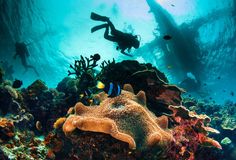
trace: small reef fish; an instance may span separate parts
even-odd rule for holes
[[[43,130],[42,129],[42,125],[40,121],[37,121],[35,127],[36,125],[36,129],[39,131]]]
[[[13,83],[12,87],[18,89],[16,88],[20,88],[23,84],[24,83],[20,80],[16,79]]]
[[[162,37],[164,38],[162,39],[167,40],[171,40],[173,38],[169,35],[166,35]]]
[[[108,94],[108,97],[115,97],[120,95],[121,93],[121,87],[117,84],[111,83],[105,84],[99,81],[97,83],[97,87],[98,89],[102,89],[104,92]]]
[[[89,104],[93,103],[92,95],[93,95],[92,91],[89,89],[87,89],[83,91],[84,92],[79,95],[81,100],[87,101],[85,102]]]

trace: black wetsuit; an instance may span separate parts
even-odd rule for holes
[[[117,42],[118,46],[118,47],[116,48],[121,50],[121,53],[126,54],[124,51],[127,49],[128,49],[128,53],[129,52],[133,45],[133,41],[131,39],[135,36],[133,36],[130,34],[121,32],[121,31],[115,29],[114,25],[110,22],[112,21],[108,21],[108,23],[106,29],[104,33],[104,38],[111,41],[116,42]],[[109,27],[111,31],[110,30],[111,35],[109,35]]]
[[[125,53],[126,48],[127,49],[129,53],[132,47],[136,48],[140,48],[139,47],[140,42],[137,40],[137,36],[133,36],[132,34],[122,32],[116,29],[112,22],[110,21],[108,17],[97,15],[99,14],[93,13],[91,15],[91,19],[99,21],[107,22],[107,23],[93,27],[91,30],[91,32],[94,32],[100,29],[105,28],[106,28],[105,32],[104,33],[104,38],[110,41],[118,43],[117,50],[121,50],[121,54],[122,53],[126,55],[131,56],[130,54]],[[110,35],[109,33],[110,30]]]

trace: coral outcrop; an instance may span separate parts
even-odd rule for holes
[[[34,119],[34,123],[35,125],[38,120],[41,124],[42,126],[42,132],[48,132],[53,128],[53,124],[54,122],[57,118],[62,116],[68,109],[70,104],[69,103],[67,104],[66,98],[63,98],[64,94],[59,92],[55,89],[50,89],[46,86],[44,82],[39,80],[34,81],[30,86],[25,89],[22,89],[22,95],[24,99],[24,105],[27,106],[27,110],[33,115]],[[36,129],[34,125],[33,127]]]
[[[6,154],[8,158],[6,160],[8,159],[19,160],[29,160],[34,159],[41,160],[45,160],[46,158],[47,149],[43,143],[41,139],[35,137],[34,133],[29,131],[25,131],[23,132],[16,132],[16,133],[13,139],[12,137],[7,143],[1,144],[0,148],[5,156]],[[5,160],[4,158],[2,159]]]
[[[136,93],[141,90],[145,92],[147,96],[147,102],[149,109],[155,113],[155,114],[159,114],[163,112],[168,112],[168,105],[181,105],[182,98],[181,97],[181,93],[184,92],[182,89],[174,85],[169,85],[166,76],[155,67],[150,64],[140,64],[139,62],[131,60],[127,60],[117,63],[107,63],[107,66],[103,66],[100,74],[98,75],[98,79],[104,82],[114,82],[122,85],[125,84],[130,84],[134,87],[134,92]],[[158,108],[155,107],[158,106]]]
[[[4,80],[0,85],[0,116],[5,117],[0,120],[0,157],[6,159],[94,159],[123,159],[132,160],[136,159],[151,160],[159,159],[198,160],[223,159],[219,155],[224,152],[218,150],[222,147],[215,139],[220,141],[224,138],[219,135],[210,134],[214,139],[208,137],[208,133],[218,133],[218,131],[209,126],[210,118],[205,115],[197,115],[195,112],[187,110],[195,110],[199,113],[208,114],[212,117],[213,125],[219,130],[229,137],[232,142],[228,145],[221,145],[228,154],[235,150],[232,146],[235,144],[234,131],[235,104],[231,103],[227,104],[227,111],[216,105],[208,104],[201,102],[189,100],[182,103],[181,94],[183,90],[173,85],[169,85],[164,75],[150,64],[141,64],[136,61],[126,61],[118,63],[112,62],[102,63],[102,73],[97,75],[94,69],[97,65],[96,62],[100,59],[99,55],[96,54],[88,58],[83,59],[84,63],[79,70],[83,73],[75,78],[66,77],[58,84],[57,89],[49,89],[43,81],[37,80],[28,87],[19,89],[13,89],[11,81]],[[103,92],[98,91],[95,87],[89,84],[85,81],[91,81],[95,82],[97,79],[107,82],[117,82],[121,85],[130,82],[133,86],[129,85],[125,85],[120,96],[110,98]],[[86,104],[80,96],[86,88],[91,91],[91,95],[87,97],[90,103]],[[83,71],[83,66],[88,68]],[[187,109],[180,105],[186,105]],[[231,159],[236,156],[230,156]]]
[[[74,114],[71,114],[66,120],[63,126],[63,130],[67,136],[71,136],[76,129],[79,129],[85,131],[99,132],[109,134],[113,137],[123,142],[127,142],[132,149],[155,145],[156,144],[162,146],[172,142],[173,138],[171,132],[167,129],[168,123],[167,117],[157,117],[147,109],[146,104],[146,99],[145,92],[141,91],[136,95],[130,91],[134,89],[129,85],[125,85],[124,89],[120,96],[113,98],[109,98],[102,92],[95,97],[100,100],[100,106],[91,106],[89,107],[85,106],[81,103],[77,103],[74,109]]]
[[[199,147],[205,146],[209,146],[214,147],[220,149],[222,149],[221,145],[215,140],[211,138],[208,137],[208,133],[212,133],[219,134],[219,131],[208,126],[207,126],[211,120],[208,116],[204,115],[198,115],[194,112],[187,109],[183,106],[169,106],[169,108],[173,111],[172,118],[173,123],[177,123],[173,126],[172,130],[173,136],[176,139],[175,144],[172,144],[172,148],[170,152],[169,151],[170,157],[174,157],[174,159],[181,159],[185,158],[190,160],[194,160],[195,159],[198,152]]]
[[[100,74],[99,75],[99,79],[105,82],[109,82],[111,80],[115,82],[122,82],[121,85],[128,84],[128,83],[132,85],[133,86],[130,82],[130,79],[132,79],[132,75],[135,73],[142,71],[148,71],[146,70],[153,71],[163,82],[168,83],[168,81],[164,73],[160,72],[157,68],[153,66],[149,63],[145,64],[141,64],[137,61],[133,60],[125,60],[116,64],[114,61],[110,63],[105,63],[108,65],[104,66],[106,65],[101,66],[102,70]],[[135,87],[134,88],[135,91],[137,91],[141,90]]]
[[[14,137],[15,133],[14,132],[14,126],[13,122],[5,118],[0,118],[0,141],[1,143],[5,141],[7,141]]]
[[[216,141],[208,137],[207,136],[208,132],[217,134],[221,133],[217,130],[208,126],[204,126],[207,125],[209,125],[209,123],[211,120],[208,116],[204,115],[198,115],[194,112],[190,111],[184,107],[182,106],[169,106],[169,107],[173,112],[173,116],[175,121],[180,124],[180,127],[183,123],[185,125],[187,124],[195,129],[195,131],[198,135],[199,141],[201,144],[207,144],[213,146],[217,148],[222,149],[221,145]],[[186,127],[185,129],[188,127],[184,126]]]

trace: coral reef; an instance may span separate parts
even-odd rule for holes
[[[173,159],[184,159],[182,158],[194,159],[197,153],[197,149],[202,145],[215,147],[219,149],[222,149],[221,145],[216,141],[211,138],[208,137],[208,133],[212,133],[219,134],[219,131],[216,130],[210,127],[204,125],[209,125],[210,120],[211,120],[208,116],[204,115],[198,115],[194,112],[189,111],[189,110],[182,106],[169,106],[169,107],[173,112],[173,113],[172,117],[174,122],[177,123],[172,130],[173,135],[176,141],[175,142],[171,147],[176,148],[171,152],[171,157],[176,157]]]
[[[85,73],[90,73],[88,72],[92,70],[97,66],[98,66],[97,62],[98,62],[99,59],[100,61],[100,56],[99,54],[95,54],[91,56],[89,57],[91,58],[80,56],[80,60],[76,60],[74,61],[74,65],[70,65],[70,67],[73,71],[68,70],[68,74],[69,76],[72,75],[76,75],[77,78],[81,78]]]
[[[4,79],[0,85],[0,137],[1,141],[0,152],[0,159],[99,159],[125,159],[129,160],[140,159],[148,160],[151,159],[172,159],[189,160],[194,159],[198,160],[223,159],[227,159],[220,154],[231,153],[228,158],[232,158],[234,155],[235,133],[234,125],[235,109],[235,104],[229,103],[226,104],[228,111],[222,110],[220,106],[205,103],[189,98],[182,101],[181,94],[183,90],[173,85],[169,85],[166,76],[150,64],[141,64],[136,61],[125,61],[118,63],[108,61],[101,64],[102,71],[98,74],[96,74],[95,68],[100,57],[97,53],[89,58],[81,58],[80,62],[76,62],[77,67],[72,67],[77,70],[69,73],[79,73],[75,78],[66,77],[59,83],[56,89],[49,89],[43,81],[37,80],[26,88],[16,89],[12,87],[12,82]],[[94,83],[98,80],[105,82],[116,82],[122,85],[128,83],[133,85],[124,85],[121,95],[113,98],[108,97],[105,93],[94,89]],[[91,89],[91,95],[89,98],[94,101],[88,104],[80,98],[80,94],[86,89]],[[219,132],[217,130],[224,133],[232,142],[227,145],[228,141],[219,135],[212,135]],[[208,116],[195,113],[209,114],[212,119],[211,125],[216,126],[217,131],[209,126],[210,120]],[[218,150],[221,148],[219,143],[213,139],[223,142],[224,152]],[[209,135],[215,139],[209,138],[208,133]]]
[[[51,149],[48,149],[47,154],[47,158],[52,159],[56,158],[55,157],[55,153],[57,153],[61,151],[64,144],[63,143],[62,139],[59,138],[62,138],[58,136],[58,135],[51,132],[45,137],[44,142],[45,146],[48,146],[46,147]]]
[[[8,113],[9,111],[10,113],[10,109],[13,102],[13,99],[11,95],[5,87],[1,86],[0,87],[0,113],[4,115]]]
[[[207,115],[198,115],[194,112],[188,110],[182,106],[170,106],[169,108],[174,113],[168,116],[156,117],[146,106],[146,99],[145,92],[141,91],[136,95],[132,94],[133,88],[129,85],[125,85],[120,96],[113,98],[108,98],[104,92],[95,95],[94,98],[100,101],[100,106],[85,106],[80,102],[76,104],[74,108],[70,108],[65,122],[63,125],[62,130],[69,139],[73,146],[68,153],[78,158],[82,156],[89,157],[95,157],[94,154],[98,154],[101,159],[114,157],[114,159],[122,157],[121,155],[128,159],[135,159],[139,158],[144,159],[194,159],[201,156],[196,152],[203,153],[204,149],[201,148],[212,146],[213,148],[208,150],[210,152],[216,151],[215,148],[221,149],[221,145],[216,141],[208,137],[208,133],[219,133],[218,131],[208,126],[210,119]],[[118,151],[115,154],[107,148],[104,142],[111,144],[111,146],[124,146],[123,150]],[[64,122],[64,118],[61,119],[59,123],[60,125]],[[73,149],[74,147],[79,148],[79,152]],[[100,147],[99,141],[104,145]],[[104,151],[102,155],[99,151]],[[60,126],[56,128],[60,130]],[[137,150],[129,150],[135,148]],[[99,140],[95,137],[100,137]],[[122,141],[124,142],[118,142],[117,140]],[[95,132],[102,132],[100,133],[93,133]]]
[[[88,88],[88,87],[92,87],[95,86],[96,82],[95,76],[94,72],[95,72],[94,68],[98,66],[97,62],[100,60],[100,55],[96,53],[96,54],[90,56],[90,58],[86,57],[80,56],[80,60],[75,60],[74,65],[70,65],[70,67],[73,71],[68,70],[68,76],[73,75],[75,75],[78,80],[77,87],[82,91]]]
[[[8,159],[18,160],[24,160],[22,159],[28,160],[32,159],[43,160],[47,157],[46,156],[47,149],[43,143],[39,138],[36,138],[33,132],[26,131],[24,132],[16,132],[15,136],[7,143],[1,144],[1,146],[0,148],[3,153],[3,155],[7,155]]]
[[[168,112],[168,105],[181,105],[182,97],[181,99],[181,94],[183,90],[173,85],[167,85],[168,81],[165,75],[161,72],[155,67],[150,64],[140,64],[139,62],[131,60],[127,60],[117,63],[108,63],[108,65],[102,68],[102,70],[97,79],[98,79],[104,82],[109,82],[111,81],[122,85],[127,84],[131,84],[134,88],[134,92],[136,93],[141,90],[145,91],[147,98],[147,103],[150,110],[156,114],[160,114],[162,112]],[[156,105],[159,108],[155,108]]]
[[[18,90],[17,90],[12,87],[11,86],[11,82],[9,81],[5,81],[1,84],[0,85],[0,114],[4,115],[8,113],[17,113],[23,108],[17,102],[22,103],[22,97]]]
[[[2,142],[10,140],[13,136],[14,138],[14,126],[13,122],[5,118],[0,118],[0,140],[1,144]]]
[[[117,63],[113,62],[115,61],[109,63],[108,62],[106,66],[101,66],[102,68],[102,70],[98,76],[101,81],[105,82],[109,82],[111,81],[119,83],[122,85],[126,84],[130,84],[134,86],[131,82],[133,74],[134,74],[138,72],[146,71],[148,70],[153,72],[156,79],[158,76],[158,80],[164,81],[162,82],[159,81],[159,83],[168,83],[168,81],[165,75],[150,64],[151,63],[145,64],[141,64],[137,61],[131,60],[127,60]],[[134,91],[137,92],[141,89],[134,87]]]
[[[136,95],[127,91],[123,91],[126,89],[125,87],[120,96],[113,98],[108,98],[103,96],[104,92],[101,93],[96,96],[100,101],[100,105],[96,106],[86,107],[81,103],[77,103],[74,109],[75,114],[70,115],[66,120],[63,126],[63,130],[68,137],[71,133],[73,136],[73,131],[77,128],[81,130],[86,131],[100,132],[108,134],[117,139],[128,143],[130,148],[134,149],[137,147],[150,146],[156,144],[163,145],[171,142],[173,139],[170,131],[167,130],[168,121],[166,117],[162,117],[158,118],[146,108],[146,98],[145,94],[142,90]],[[126,86],[128,90],[132,90],[130,86]]]
[[[217,104],[210,102],[205,102],[201,100],[197,100],[193,98],[187,98],[189,99],[184,99],[183,104],[188,104],[190,109],[196,112],[200,113],[204,113],[212,117],[212,125],[216,126],[216,129],[223,133],[232,133],[230,134],[236,133],[235,129],[236,129],[235,124],[236,126],[236,107],[235,109],[236,104],[233,103],[229,101],[225,102],[225,104],[221,106]]]
[[[35,80],[37,81],[34,81],[31,85],[27,87],[27,89],[29,93],[30,94],[34,95],[42,93],[47,90],[48,90],[48,88],[44,82],[40,80]]]
[[[79,100],[79,93],[81,92],[79,88],[78,87],[79,80],[77,79],[72,78],[68,77],[67,77],[62,80],[62,81],[58,83],[57,88],[56,87],[57,91],[58,91],[64,94],[63,97],[63,98],[65,102],[68,106],[74,106]]]
[[[33,115],[34,119],[34,123],[35,125],[38,120],[41,124],[42,126],[42,132],[48,132],[53,128],[53,124],[56,119],[64,114],[69,107],[66,103],[64,97],[63,99],[64,94],[61,93],[54,89],[49,89],[42,81],[38,80],[37,80],[31,84],[27,89],[23,89],[22,91],[22,95],[24,98],[24,105],[27,106],[27,110]]]
[[[226,145],[232,144],[231,143],[232,141],[227,137],[225,137],[225,138],[221,140],[221,144]]]
[[[216,140],[221,141],[225,139],[225,137],[229,138],[231,140],[231,144],[229,145],[222,145],[223,149],[223,155],[219,156],[214,159],[226,159],[233,160],[235,156],[233,153],[235,149],[232,147],[236,145],[236,141],[235,134],[236,133],[235,126],[236,109],[235,108],[236,104],[232,102],[228,101],[227,101],[222,105],[217,104],[213,102],[205,101],[207,100],[202,100],[191,98],[186,98],[182,101],[184,105],[188,105],[189,109],[198,113],[204,113],[212,117],[211,125],[215,127],[216,129],[220,131],[221,134],[217,135],[213,135],[213,136]],[[199,155],[202,154],[204,155],[204,153],[200,152],[199,151]]]

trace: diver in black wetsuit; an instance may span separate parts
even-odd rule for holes
[[[116,29],[108,17],[99,15],[93,12],[92,12],[90,18],[97,21],[102,21],[107,23],[100,25],[99,25],[92,28],[91,31],[92,33],[100,29],[105,28],[106,28],[105,32],[104,33],[104,38],[110,41],[117,42],[118,45],[116,49],[119,50],[121,50],[121,53],[126,55],[129,56],[133,56],[125,52],[126,48],[129,53],[132,47],[136,48],[135,49],[139,48],[140,44],[140,42],[137,35],[134,36],[134,35],[128,33],[124,33]],[[109,35],[109,29],[111,30],[110,33],[112,35]]]
[[[15,45],[15,50],[16,52],[14,56],[14,58],[15,60],[17,56],[19,56],[21,60],[21,62],[25,69],[25,73],[28,69],[28,68],[32,68],[35,72],[38,77],[39,75],[39,74],[34,66],[27,64],[26,58],[30,56],[28,51],[27,46],[24,42],[16,42]]]

